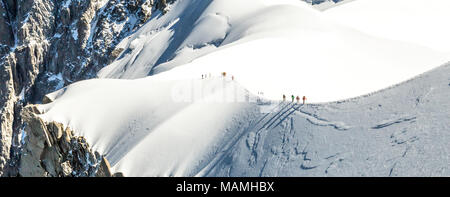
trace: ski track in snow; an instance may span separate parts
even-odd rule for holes
[[[405,118],[401,118],[393,120],[388,120],[373,127],[371,128],[374,129],[380,129],[396,124],[401,123],[408,122],[412,121],[416,119],[416,117],[403,117]]]
[[[319,126],[330,126],[338,130],[344,131],[350,129],[351,127],[342,122],[337,122],[329,121],[325,119],[321,118],[316,115],[300,110],[300,115],[307,118],[308,121],[312,124]]]

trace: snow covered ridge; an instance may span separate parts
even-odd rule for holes
[[[115,62],[101,70],[98,75],[101,78],[111,78],[134,79],[153,75],[157,77],[171,79],[187,79],[198,78],[204,73],[218,73],[226,71],[236,77],[243,86],[253,93],[264,92],[266,97],[272,99],[280,99],[283,94],[307,95],[314,102],[326,102],[354,97],[387,87],[406,80],[449,61],[450,56],[447,52],[428,47],[423,47],[415,42],[401,42],[360,32],[357,28],[343,25],[333,17],[328,17],[327,11],[319,12],[303,2],[294,0],[273,1],[269,0],[240,1],[236,0],[225,1],[221,0],[215,1],[196,0],[194,1],[178,1],[174,3],[170,12],[149,22],[138,31],[117,45],[123,52]],[[437,26],[430,27],[430,36],[435,36],[445,42],[450,39],[448,36],[431,34],[447,27]],[[448,13],[446,17],[434,18],[442,24],[450,18]],[[369,4],[358,9],[371,9]],[[337,12],[339,7],[329,10]],[[447,5],[446,1],[435,0]],[[417,6],[425,6],[418,2]]]
[[[62,122],[85,137],[95,150],[106,155],[114,171],[121,172],[126,176],[381,176],[399,175],[442,176],[448,175],[448,122],[441,121],[450,114],[443,106],[448,106],[448,64],[400,86],[366,97],[340,103],[324,103],[359,96],[394,85],[442,65],[450,60],[449,53],[412,40],[396,41],[360,31],[357,26],[344,25],[339,18],[333,18],[301,1],[243,0],[181,0],[174,3],[167,14],[154,18],[118,45],[123,51],[113,63],[99,72],[99,79],[78,82],[50,95],[53,102],[40,106],[43,120]],[[291,95],[307,96],[307,102],[321,103],[305,105],[289,101]],[[407,4],[423,10],[423,1],[418,0]],[[449,37],[432,34],[446,42]],[[373,9],[369,3],[359,9]],[[288,97],[286,102],[280,102],[283,94]],[[435,18],[444,24],[447,18]],[[428,21],[414,21],[418,26]],[[439,31],[442,26],[436,25],[433,31]],[[328,10],[338,13],[338,7]],[[445,6],[448,2],[435,0]]]
[[[70,86],[51,103],[40,107],[44,113],[41,117],[47,120],[54,120],[68,125],[87,139],[94,149],[106,155],[115,172],[122,172],[127,176],[448,176],[449,147],[448,123],[447,118],[450,114],[448,73],[450,68],[448,64],[397,87],[368,96],[345,102],[316,105],[304,105],[288,102],[261,101],[256,103],[244,102],[219,102],[224,96],[222,92],[232,94],[237,91],[247,92],[235,81],[224,80],[220,77],[182,81],[158,80],[150,77],[136,80],[118,80],[108,79],[83,81]],[[173,87],[183,83],[194,83],[212,88],[210,94],[192,102],[172,101]],[[272,109],[271,114],[260,110],[265,108]],[[184,93],[189,94],[194,89],[184,89]]]

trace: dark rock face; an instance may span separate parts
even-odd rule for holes
[[[16,176],[18,171],[18,165],[24,162],[20,161],[21,150],[18,145],[20,130],[25,126],[20,114],[24,107],[30,103],[40,103],[44,95],[77,81],[96,77],[97,72],[116,58],[120,49],[116,50],[116,45],[124,38],[140,27],[151,18],[154,13],[164,12],[168,2],[161,0],[60,0],[0,0],[0,140],[0,176]],[[54,170],[47,169],[51,176],[61,173],[60,167],[55,167]],[[64,169],[68,169],[69,162],[64,164]]]
[[[108,161],[97,152],[93,152],[86,141],[84,137],[77,137],[73,135],[73,131],[69,128],[64,128],[63,124],[52,122],[46,123],[36,115],[40,112],[34,105],[26,106],[22,112],[24,126],[21,132],[20,149],[21,149],[20,160],[17,171],[18,176],[33,177],[91,177],[95,176],[112,177]]]
[[[97,177],[111,177],[113,176],[110,170],[110,165],[108,161],[105,157],[103,157],[99,165],[99,169],[96,174]]]

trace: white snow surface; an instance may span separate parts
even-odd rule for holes
[[[108,159],[115,169],[133,176],[145,175],[162,176],[180,176],[194,173],[197,165],[202,165],[200,161],[210,157],[212,153],[220,144],[223,139],[233,135],[239,130],[234,120],[244,121],[244,117],[233,117],[247,107],[244,102],[237,102],[247,94],[236,82],[217,77],[206,80],[161,80],[150,78],[135,80],[121,80],[113,79],[91,80],[73,84],[69,87],[53,93],[56,101],[41,107],[45,113],[42,118],[63,123],[80,132],[78,134],[86,137],[95,150],[107,155]],[[202,122],[192,121],[193,116]],[[228,102],[230,98],[236,102]],[[141,158],[138,162],[135,157]]]
[[[220,0],[214,1],[198,0],[196,1],[179,1],[167,15],[154,19],[118,46],[125,49],[121,57],[112,64],[100,71],[99,78],[111,78],[134,79],[151,75],[162,74],[172,79],[197,78],[204,73],[214,73],[227,72],[233,75],[248,89],[255,94],[259,91],[264,91],[266,97],[272,99],[280,99],[282,94],[306,95],[311,102],[324,102],[338,100],[357,96],[375,91],[406,80],[442,64],[450,60],[450,54],[431,49],[407,42],[394,41],[369,35],[338,23],[301,1],[291,0],[278,1],[264,0],[241,1],[237,0]],[[441,28],[434,26],[427,31],[438,32]],[[395,12],[389,17],[395,17]],[[423,6],[421,2],[416,6]],[[355,3],[351,2],[342,6]]]
[[[56,101],[39,107],[45,120],[60,122],[74,129],[78,135],[85,136],[93,148],[106,156],[115,172],[122,172],[127,176],[386,176],[443,176],[448,175],[448,123],[439,120],[449,115],[449,110],[437,110],[442,106],[429,101],[433,98],[438,103],[448,103],[448,64],[423,77],[370,96],[344,102],[303,105],[276,101],[284,94],[307,95],[308,102],[319,103],[356,97],[397,84],[441,65],[450,57],[445,51],[421,46],[419,42],[397,41],[363,33],[355,26],[349,27],[297,0],[254,0],[250,1],[234,0],[179,0],[166,15],[155,17],[139,30],[118,45],[125,50],[118,59],[99,73],[100,78],[75,83],[49,95]],[[419,0],[408,3],[421,10],[424,5]],[[256,98],[257,92],[264,92],[265,98]],[[202,74],[209,74],[213,76],[201,80]],[[220,72],[228,72],[226,79],[220,76]]]
[[[351,26],[371,35],[396,40],[403,41],[420,45],[444,52],[450,52],[450,26],[446,25],[450,19],[449,9],[450,7],[450,1],[446,0],[358,0],[356,1],[341,5],[325,11],[324,14],[343,24]]]

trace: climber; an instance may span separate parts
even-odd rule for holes
[[[294,98],[295,98],[293,94],[291,97],[292,98],[292,102],[294,102]]]
[[[283,94],[283,101],[286,101],[286,95]]]
[[[304,95],[302,99],[303,99],[303,106],[305,104],[306,98]]]
[[[300,97],[298,96],[296,98],[298,104],[300,100]]]

